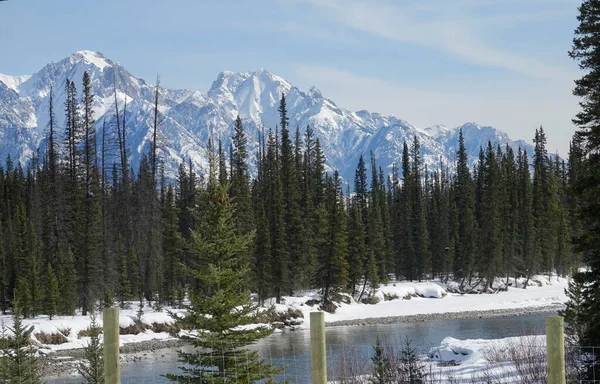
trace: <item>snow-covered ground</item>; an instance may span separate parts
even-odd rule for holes
[[[490,340],[477,339],[469,340],[460,340],[448,337],[441,342],[440,346],[431,349],[425,367],[432,379],[440,383],[506,383],[545,383],[546,374],[545,335],[540,336],[527,336]]]
[[[325,313],[326,323],[359,319],[450,313],[458,313],[467,311],[512,310],[523,308],[540,308],[562,304],[567,300],[564,291],[567,285],[567,279],[544,276],[535,276],[526,290],[521,288],[523,281],[512,281],[507,291],[500,291],[494,294],[459,294],[449,292],[450,288],[441,282],[396,282],[381,287],[371,294],[378,302],[374,304],[366,304],[358,302],[348,295],[344,296],[345,302],[340,303],[334,313]],[[49,335],[59,333],[66,337],[66,342],[56,345],[43,345],[43,350],[53,351],[85,347],[90,337],[80,336],[80,332],[85,331],[90,325],[90,317],[78,315],[70,317],[60,316],[51,320],[44,316],[24,320],[24,325],[36,327],[31,337],[36,340],[36,334],[43,333]],[[275,312],[282,314],[291,310],[302,313],[303,317],[296,320],[300,328],[308,328],[309,313],[318,309],[318,304],[310,304],[321,298],[317,291],[308,291],[299,296],[285,296],[282,304],[273,304]],[[167,308],[159,312],[146,306],[140,322],[149,328],[157,324],[173,325],[174,319],[167,313]],[[161,340],[172,338],[168,332],[156,332],[148,329],[138,334],[121,335],[121,344],[145,341],[154,339]],[[120,327],[125,328],[134,326],[137,319],[138,306],[134,303],[130,309],[122,310],[120,316]],[[0,316],[0,325],[12,326],[12,316]],[[102,326],[102,320],[100,315],[96,321]],[[182,310],[170,309],[181,314]],[[266,306],[270,306],[272,301],[267,301]]]
[[[457,313],[469,311],[510,310],[522,308],[539,308],[564,304],[567,299],[565,293],[568,281],[560,277],[536,276],[529,283],[527,289],[521,288],[524,282],[521,278],[517,281],[511,280],[512,285],[505,291],[499,291],[494,294],[461,294],[448,292],[446,285],[440,282],[405,282],[393,283],[380,287],[373,295],[380,301],[376,304],[368,304],[358,303],[352,299],[350,303],[340,303],[335,313],[325,313],[325,323],[360,319],[405,316],[426,314]],[[300,297],[284,297],[285,305],[277,305],[276,309],[283,312],[288,306],[302,311],[305,319],[309,319],[309,313],[315,309],[305,303],[310,300],[319,299],[318,292],[314,291]],[[397,296],[397,299],[385,300],[386,296]],[[308,322],[304,322],[303,327],[309,327]]]

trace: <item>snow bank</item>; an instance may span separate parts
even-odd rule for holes
[[[436,283],[430,282],[423,282],[421,283],[399,283],[389,284],[378,289],[377,292],[379,292],[390,297],[396,296],[400,299],[409,299],[415,296],[427,298],[442,298],[447,295],[446,290]]]
[[[432,348],[428,353],[427,370],[442,383],[471,382],[485,382],[484,379],[492,379],[496,382],[506,382],[507,378],[511,378],[510,382],[543,382],[544,374],[545,335],[535,336],[511,337],[502,339],[488,340],[483,339],[461,340],[448,337],[442,340],[440,346]],[[527,345],[517,353],[526,353],[527,358],[515,361],[511,350],[518,349],[523,345]],[[526,364],[532,364],[533,369],[529,370]],[[537,359],[541,351],[541,361]]]

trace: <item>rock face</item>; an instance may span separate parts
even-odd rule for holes
[[[160,104],[161,123],[160,156],[168,177],[176,177],[179,162],[191,160],[197,170],[207,170],[207,144],[212,130],[215,138],[221,138],[228,149],[235,118],[240,115],[249,138],[249,148],[253,164],[260,132],[275,128],[279,120],[278,107],[282,92],[286,95],[290,127],[299,127],[302,133],[309,124],[320,140],[326,156],[328,169],[338,169],[344,178],[351,181],[360,154],[368,157],[371,150],[375,153],[380,166],[389,171],[393,162],[399,162],[404,141],[411,142],[416,135],[420,141],[424,160],[430,170],[437,169],[442,162],[452,164],[455,160],[459,128],[463,129],[467,148],[471,161],[476,161],[480,146],[486,146],[489,139],[495,144],[522,147],[532,154],[532,146],[522,141],[512,141],[505,133],[494,128],[470,123],[454,128],[449,128],[439,125],[422,129],[394,116],[364,111],[352,111],[339,107],[314,87],[306,92],[300,90],[282,78],[261,69],[255,72],[221,72],[206,94],[199,91],[161,89]],[[43,149],[48,126],[48,102],[51,89],[54,94],[56,122],[61,131],[64,126],[65,83],[67,79],[73,79],[80,93],[83,73],[87,70],[92,81],[96,127],[100,136],[103,124],[115,139],[116,135],[114,84],[117,89],[117,102],[122,113],[126,101],[127,139],[131,165],[136,170],[144,153],[148,153],[151,134],[154,86],[132,75],[121,65],[94,51],[79,51],[58,62],[51,62],[32,76],[9,76],[0,74],[0,157],[2,164],[9,154],[14,159],[26,164],[39,147]]]

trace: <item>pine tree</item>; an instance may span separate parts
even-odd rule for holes
[[[536,260],[534,251],[535,241],[535,234],[532,201],[532,184],[531,180],[530,169],[527,152],[519,149],[518,156],[518,177],[519,181],[518,196],[518,209],[519,213],[518,226],[517,254],[522,261],[522,267],[520,272],[525,276],[529,276],[536,268]]]
[[[9,378],[3,382],[7,383],[24,384],[40,384],[43,382],[40,370],[41,366],[40,360],[36,355],[36,351],[29,341],[30,336],[33,331],[33,325],[27,330],[22,322],[21,314],[19,310],[20,304],[16,304],[15,309],[13,327],[8,329],[12,332],[12,336],[0,351],[0,365],[4,366],[6,372],[0,372],[0,377],[4,375]]]
[[[162,276],[163,285],[161,288],[161,298],[170,305],[175,305],[178,290],[182,288],[181,266],[184,241],[178,229],[178,213],[175,204],[173,187],[169,186],[163,203],[162,222],[162,253],[164,258]]]
[[[250,233],[254,228],[254,218],[250,193],[250,176],[248,172],[248,165],[247,138],[239,115],[235,122],[234,135],[232,139],[232,155],[230,160],[232,167],[230,194],[234,202],[235,213],[238,229],[240,234]]]
[[[583,76],[575,81],[574,95],[581,98],[580,104],[581,110],[574,119],[574,123],[580,127],[576,135],[581,139],[584,155],[584,169],[579,178],[577,185],[581,203],[581,217],[583,229],[581,234],[577,240],[577,245],[584,258],[584,262],[589,266],[590,271],[579,276],[586,288],[586,294],[583,300],[588,311],[586,317],[580,321],[587,326],[581,342],[587,345],[600,345],[600,227],[598,220],[600,209],[600,202],[598,188],[600,181],[600,176],[597,171],[600,167],[600,155],[597,150],[600,143],[600,138],[598,122],[600,107],[600,101],[597,96],[600,91],[599,83],[600,73],[600,40],[596,32],[599,26],[600,6],[600,0],[584,0],[579,8],[578,20],[579,24],[575,31],[572,49],[569,54],[585,72]]]
[[[269,222],[269,228],[271,243],[271,277],[272,293],[275,295],[277,303],[280,303],[283,293],[289,288],[289,260],[288,247],[286,243],[285,210],[285,204],[283,198],[283,191],[280,166],[278,160],[277,149],[278,145],[274,135],[270,132],[269,137],[267,156],[265,167],[266,167],[267,176],[265,181],[268,185],[268,194],[269,198],[268,203],[264,208],[268,208],[267,215]]]
[[[398,212],[399,216],[399,222],[398,227],[401,232],[397,235],[400,240],[400,250],[399,255],[402,266],[403,273],[406,279],[413,281],[417,276],[414,247],[413,248],[412,211],[412,207],[413,195],[415,191],[413,187],[413,176],[410,164],[410,156],[408,146],[404,141],[402,160],[402,175],[403,181],[399,199],[400,199]]]
[[[349,210],[350,211],[350,215],[348,227],[348,259],[349,269],[348,271],[351,291],[354,296],[357,291],[357,286],[362,278],[365,277],[365,268],[368,260],[368,255],[364,240],[365,236],[365,230],[360,210],[356,198],[352,198]]]
[[[425,277],[425,272],[430,270],[431,260],[431,255],[429,249],[429,237],[427,229],[427,224],[426,209],[423,198],[423,192],[421,178],[421,165],[420,144],[416,135],[411,149],[412,161],[412,186],[413,190],[412,199],[412,217],[413,247],[415,254],[417,279],[420,281]]]
[[[100,336],[101,331],[94,314],[92,313],[90,317],[91,321],[89,329],[90,339],[89,344],[84,349],[84,361],[79,364],[77,368],[79,373],[88,384],[103,384],[105,380],[104,372],[103,347],[100,341]]]
[[[78,224],[79,232],[78,250],[75,254],[78,273],[80,280],[80,303],[84,317],[93,307],[93,303],[98,294],[98,278],[99,267],[98,263],[99,257],[99,235],[101,226],[99,177],[96,147],[96,132],[94,127],[93,106],[94,96],[91,89],[91,80],[88,73],[84,71],[83,80],[83,99],[82,103],[83,111],[82,125],[83,139],[83,149],[81,155],[81,161],[83,169],[83,199],[83,205]]]
[[[477,268],[480,273],[480,276],[486,279],[486,288],[491,287],[494,277],[498,275],[499,265],[501,261],[502,254],[501,233],[501,204],[500,171],[496,153],[489,141],[485,153],[485,159],[482,165],[482,198],[480,229],[481,241],[480,255]]]
[[[348,283],[347,243],[347,234],[346,215],[340,177],[336,170],[333,177],[328,180],[326,190],[326,203],[318,208],[322,211],[320,215],[322,220],[319,224],[320,232],[320,245],[318,251],[318,266],[315,278],[315,286],[319,287],[323,293],[323,301],[324,305],[328,305],[330,298],[330,294],[337,292]]]
[[[50,319],[58,313],[59,297],[59,286],[58,281],[54,272],[51,265],[48,263],[46,274],[46,285],[44,305],[44,313],[49,316]]]
[[[379,336],[377,336],[375,345],[373,347],[373,355],[371,358],[373,365],[371,375],[368,381],[372,384],[386,384],[391,382],[391,363],[386,355],[383,347],[380,340]]]
[[[259,357],[257,352],[244,349],[247,345],[269,334],[270,330],[266,328],[247,330],[239,327],[256,322],[258,314],[247,289],[250,269],[248,264],[240,255],[245,253],[252,240],[251,235],[238,235],[232,215],[232,204],[223,187],[215,185],[206,191],[204,213],[199,218],[198,229],[192,232],[192,252],[195,259],[194,266],[184,269],[187,274],[200,282],[203,289],[190,288],[190,304],[185,306],[189,314],[183,319],[176,317],[177,322],[182,323],[194,330],[203,330],[188,337],[189,341],[198,349],[193,352],[180,352],[180,361],[190,366],[183,367],[180,375],[170,374],[165,376],[173,381],[189,383],[246,383],[270,377],[280,370],[265,362]]]
[[[454,276],[458,279],[470,278],[473,271],[473,265],[475,261],[475,214],[474,216],[475,202],[474,187],[469,168],[467,152],[463,135],[462,128],[459,133],[456,166],[456,175],[454,185],[454,195],[458,219],[456,244],[455,249]]]

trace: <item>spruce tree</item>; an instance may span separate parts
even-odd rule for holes
[[[88,73],[84,72],[83,79],[82,124],[83,146],[81,156],[83,188],[82,209],[78,218],[79,222],[78,250],[75,254],[78,273],[80,280],[80,304],[82,308],[82,314],[86,315],[93,307],[94,300],[98,298],[99,246],[99,236],[101,229],[99,175],[96,148],[96,132],[94,127],[93,106],[94,96],[91,89],[91,80]]]
[[[600,76],[600,39],[597,32],[600,22],[600,0],[584,0],[579,7],[578,26],[575,31],[572,50],[568,54],[577,61],[581,69],[585,71],[581,78],[575,81],[574,95],[581,98],[580,103],[581,110],[572,121],[579,126],[579,130],[576,134],[581,141],[584,154],[584,169],[578,179],[577,186],[581,202],[581,219],[583,229],[577,241],[577,247],[582,253],[583,259],[590,269],[577,277],[583,281],[582,285],[586,287],[583,301],[587,309],[585,317],[578,320],[587,327],[580,342],[585,345],[600,345],[600,226],[598,220],[600,209],[600,202],[598,188],[600,184],[600,175],[597,170],[600,169],[600,155],[597,150],[600,143],[599,122],[600,114],[599,82]]]
[[[247,138],[243,128],[241,119],[238,115],[235,122],[234,135],[232,139],[232,155],[230,160],[232,168],[230,192],[230,195],[234,202],[235,213],[238,229],[241,234],[250,233],[254,228],[254,218],[250,193],[250,176],[248,172],[248,165]]]
[[[177,297],[177,293],[182,284],[180,266],[182,260],[182,256],[184,241],[178,229],[178,222],[177,218],[178,214],[174,199],[174,191],[172,186],[169,186],[163,203],[162,211],[162,249],[164,270],[162,272],[163,276],[162,280],[164,285],[161,288],[161,298],[170,305],[174,305]]]
[[[323,301],[324,305],[328,304],[330,299],[330,295],[337,292],[348,283],[347,240],[347,222],[340,177],[336,170],[333,177],[328,179],[326,187],[326,199],[325,204],[320,207],[322,220],[319,224],[320,232],[318,255],[318,266],[315,278],[315,285],[321,289],[323,293]]]
[[[391,374],[392,364],[387,356],[386,356],[384,348],[381,343],[379,336],[377,336],[375,345],[373,347],[373,355],[371,358],[373,365],[372,371],[369,379],[369,383],[374,384],[386,384],[391,382]]]
[[[51,265],[48,263],[46,273],[46,285],[44,305],[44,313],[49,316],[50,319],[58,313],[59,297],[59,286],[58,281],[54,272]]]
[[[287,290],[289,286],[289,258],[288,247],[286,243],[285,210],[285,206],[281,176],[281,171],[277,153],[278,144],[274,135],[270,132],[269,137],[267,156],[265,167],[266,167],[267,177],[265,181],[268,185],[268,193],[269,199],[265,209],[268,208],[267,215],[269,222],[269,228],[271,243],[271,278],[272,292],[275,296],[277,303],[281,303],[282,296]]]
[[[403,145],[402,166],[402,177],[403,181],[399,199],[400,199],[398,212],[399,216],[399,221],[398,228],[401,232],[397,235],[400,240],[400,247],[399,258],[402,265],[402,270],[405,278],[412,281],[417,277],[415,254],[413,243],[412,216],[412,203],[415,190],[413,187],[413,176],[410,164],[410,155],[407,143],[405,141]]]
[[[91,322],[89,328],[90,340],[88,344],[84,349],[84,361],[80,362],[77,368],[79,373],[88,384],[101,384],[105,383],[103,346],[100,342],[100,336],[101,330],[96,320],[96,316],[92,312],[91,317]]]
[[[482,199],[480,229],[481,241],[480,256],[477,267],[481,277],[485,279],[485,284],[486,288],[491,287],[494,277],[498,275],[502,254],[501,231],[502,227],[501,214],[501,198],[500,171],[496,153],[489,141],[486,150],[484,163],[481,165],[483,178],[482,183]]]
[[[427,229],[427,224],[426,209],[424,201],[421,177],[421,163],[420,144],[416,135],[411,149],[412,161],[412,186],[413,190],[412,201],[412,223],[411,223],[413,234],[413,248],[415,253],[416,269],[417,277],[420,282],[425,277],[425,273],[430,270],[431,260],[431,255],[429,249],[429,235]]]
[[[349,210],[348,239],[348,257],[349,271],[348,269],[350,289],[354,296],[357,292],[357,286],[362,278],[365,277],[365,268],[368,261],[368,255],[366,246],[364,241],[365,235],[365,230],[360,210],[356,198],[352,198]]]
[[[180,361],[188,366],[181,367],[181,374],[170,374],[165,376],[173,381],[189,383],[249,383],[271,377],[280,370],[261,359],[256,351],[250,351],[244,347],[271,333],[269,328],[243,329],[245,325],[256,323],[258,314],[247,289],[250,270],[249,265],[242,256],[253,241],[251,235],[238,235],[232,215],[232,204],[223,186],[212,184],[205,193],[204,212],[198,218],[198,229],[192,232],[191,252],[195,260],[193,266],[184,269],[185,273],[200,282],[201,290],[190,287],[190,302],[186,307],[188,314],[185,318],[176,317],[177,322],[200,332],[189,334],[187,338],[197,349],[192,352],[180,352]]]
[[[41,362],[39,357],[37,357],[35,348],[30,343],[30,336],[34,328],[33,326],[27,329],[23,324],[21,315],[19,309],[20,303],[15,306],[13,327],[8,328],[12,333],[12,337],[10,337],[0,351],[0,364],[4,366],[6,372],[0,372],[3,375],[9,379],[4,382],[19,384],[40,384],[43,382],[40,370],[41,366]]]

